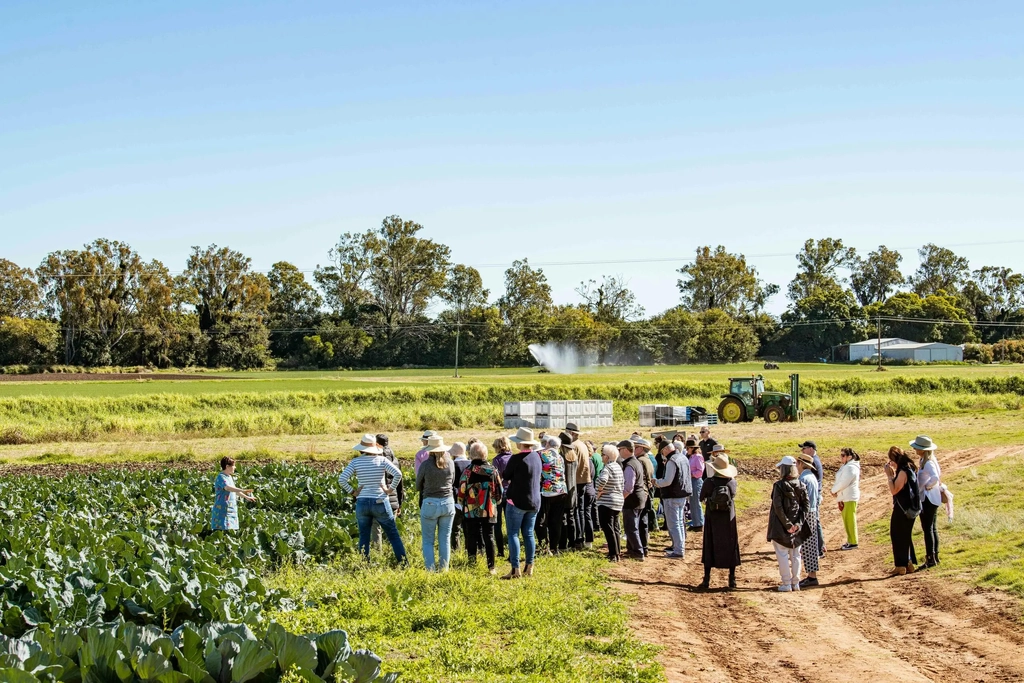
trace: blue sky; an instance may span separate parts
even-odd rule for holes
[[[642,303],[652,314],[678,303],[675,271],[704,243],[746,253],[765,279],[784,286],[793,275],[795,252],[808,237],[836,236],[865,253],[881,244],[904,249],[906,272],[916,266],[915,248],[925,242],[955,245],[973,264],[1024,268],[1024,182],[1024,2],[704,3],[418,3],[7,2],[0,14],[0,256],[34,267],[48,253],[104,237],[123,240],[178,272],[191,246],[215,243],[241,250],[262,270],[282,258],[312,271],[342,232],[367,230],[392,213],[423,223],[426,235],[449,245],[456,262],[483,264],[660,258],[667,262],[545,267],[558,302],[575,302],[575,284],[603,273],[627,276]],[[480,269],[494,296],[502,290],[502,267]],[[779,313],[787,302],[780,294],[770,308]]]

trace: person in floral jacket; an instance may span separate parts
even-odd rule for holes
[[[491,574],[495,573],[495,554],[494,527],[498,520],[498,509],[504,493],[500,475],[497,470],[488,460],[488,450],[485,444],[479,441],[472,444],[469,449],[471,462],[461,475],[458,487],[458,502],[462,507],[464,515],[467,552],[471,563],[475,565],[477,553],[483,548],[486,556],[488,569]]]

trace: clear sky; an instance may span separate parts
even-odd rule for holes
[[[794,273],[793,255],[807,237],[837,236],[864,253],[880,244],[904,249],[906,272],[917,264],[914,248],[929,241],[956,247],[974,265],[1024,266],[1024,2],[537,2],[103,2],[3,1],[0,5],[0,256],[34,267],[49,251],[77,247],[100,236],[124,241],[179,272],[192,245],[224,244],[249,255],[260,270],[283,258],[312,271],[343,231],[366,231],[392,213],[422,223],[427,236],[448,244],[457,263],[502,264],[524,256],[536,263],[678,257],[676,262],[544,267],[558,302],[574,302],[577,282],[603,274],[625,274],[650,314],[678,303],[675,270],[705,243],[748,254],[764,278],[784,286]],[[501,293],[502,267],[480,269],[494,297]],[[770,310],[786,308],[780,293]]]

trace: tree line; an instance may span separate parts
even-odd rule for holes
[[[493,300],[475,267],[452,263],[448,247],[423,236],[420,224],[391,215],[376,229],[342,235],[310,278],[290,262],[278,262],[266,273],[254,271],[249,257],[224,246],[193,247],[183,271],[174,276],[158,259],[147,261],[124,242],[99,239],[78,249],[51,252],[34,270],[0,258],[0,365],[44,365],[262,368],[267,367],[376,367],[452,365],[457,349],[461,366],[532,365],[528,345],[552,340],[592,352],[599,362],[629,364],[745,361],[760,356],[802,360],[827,356],[833,347],[876,334],[950,343],[994,342],[1020,336],[1024,322],[1024,276],[1004,267],[985,266],[972,271],[966,258],[931,243],[918,249],[919,266],[908,278],[901,273],[901,254],[884,246],[863,256],[837,238],[808,239],[796,256],[797,269],[785,292],[790,304],[780,317],[765,312],[766,303],[782,289],[763,280],[742,254],[729,253],[723,246],[698,248],[693,261],[678,269],[679,306],[649,317],[622,276],[607,276],[578,284],[579,304],[554,304],[544,271],[518,259],[505,271],[504,292]]]

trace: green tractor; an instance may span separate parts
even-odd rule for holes
[[[717,411],[719,421],[723,423],[735,423],[754,420],[757,416],[770,423],[799,420],[799,374],[790,374],[790,394],[765,391],[763,375],[730,379],[730,394],[723,395]]]

